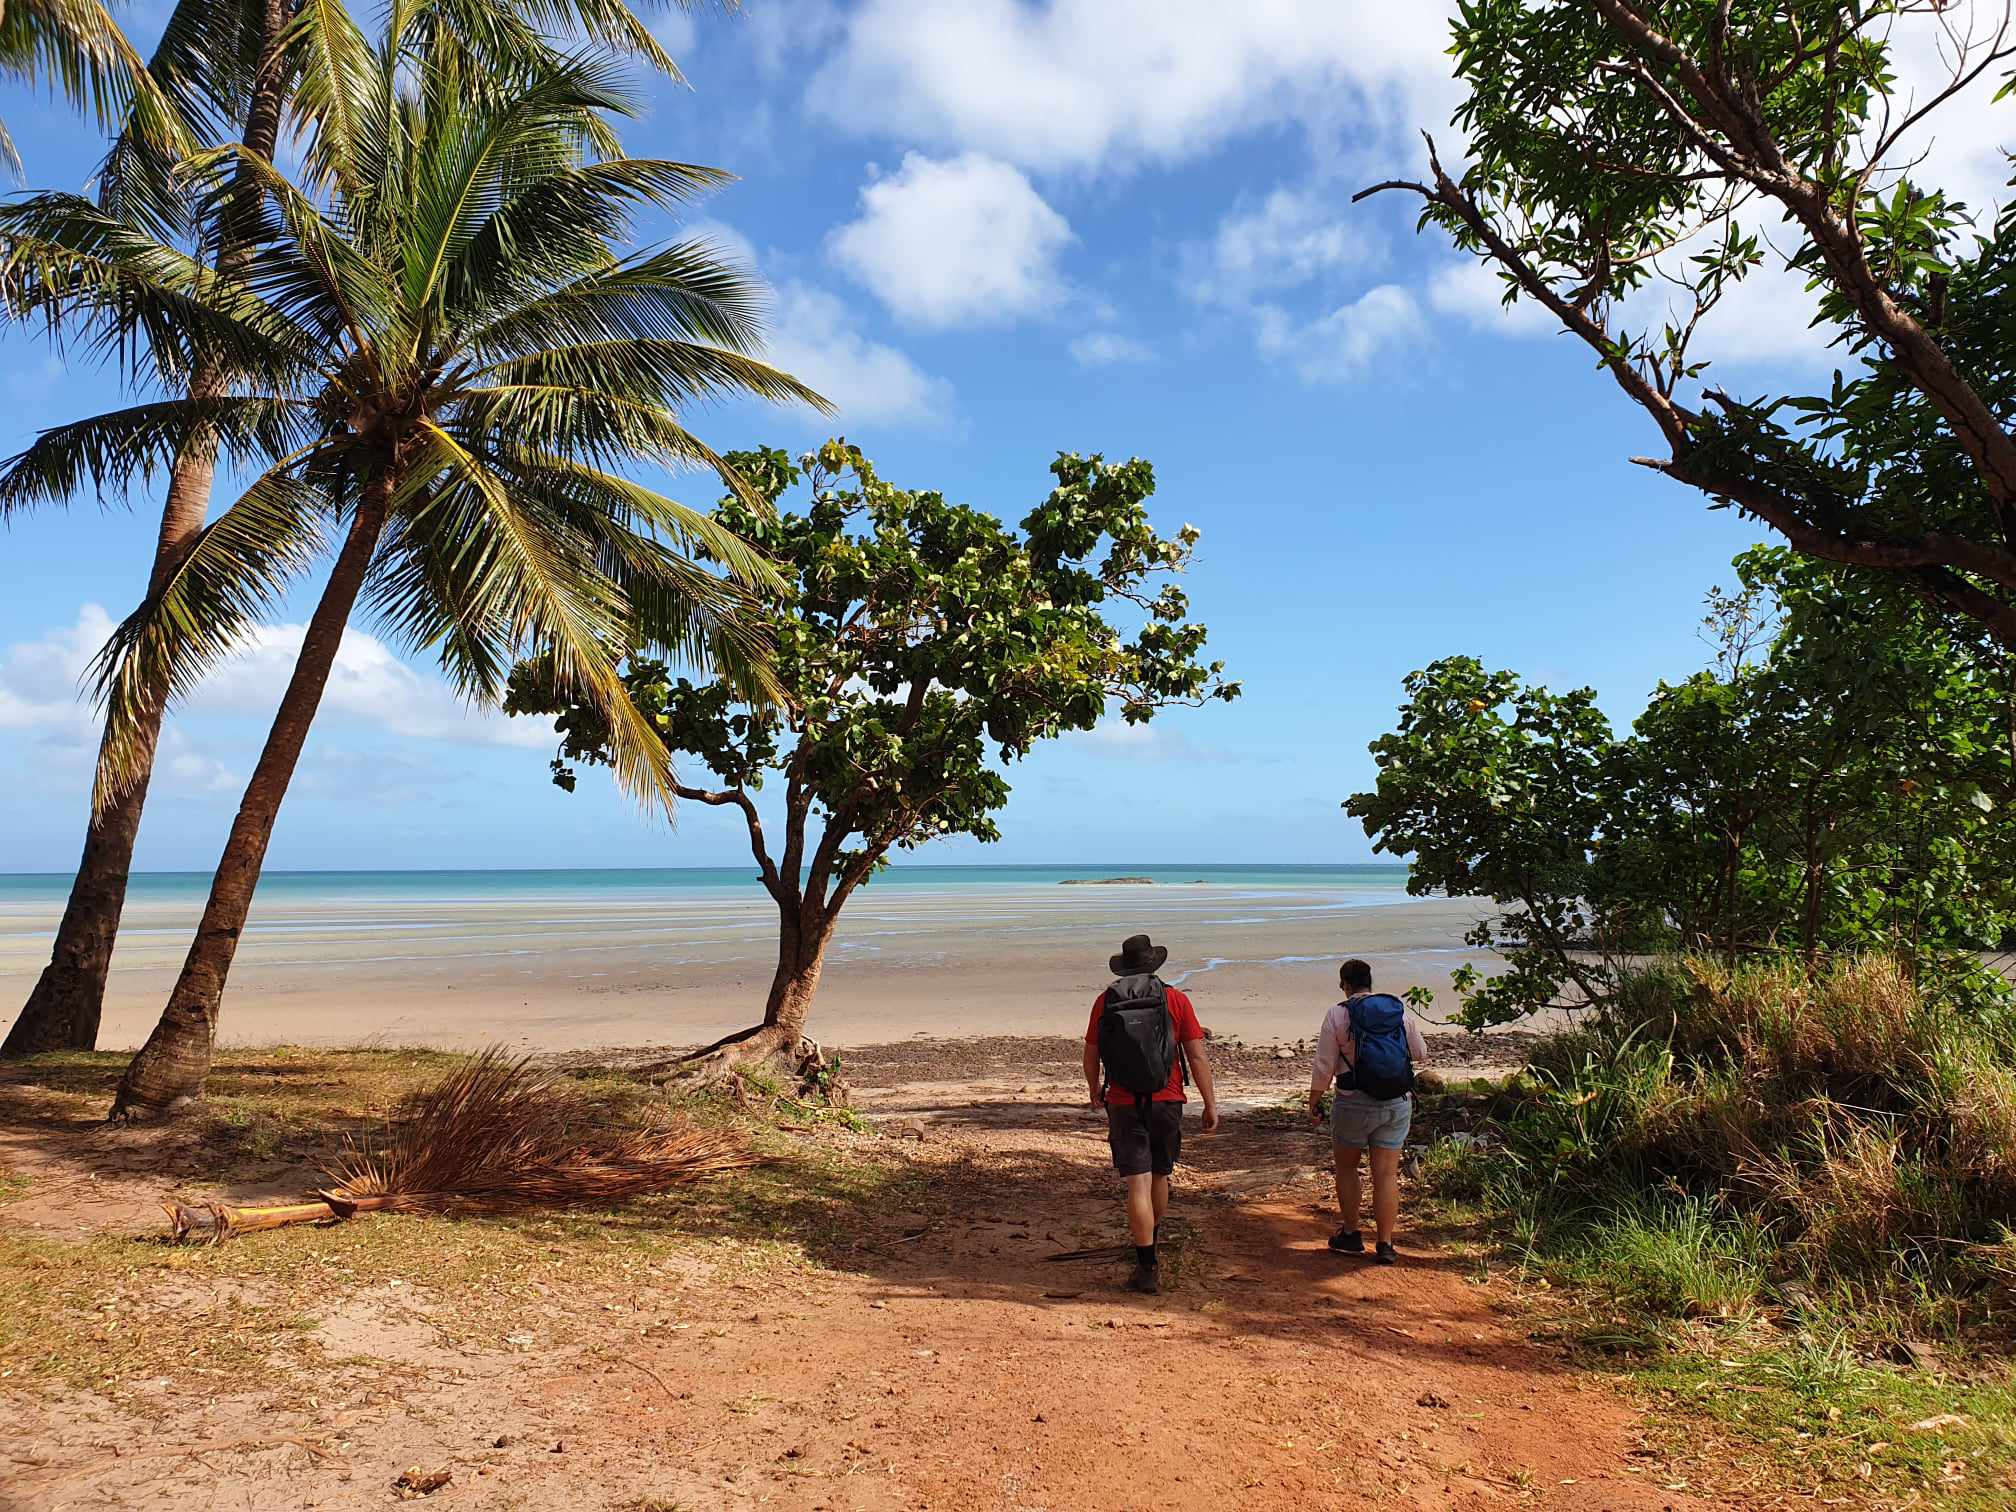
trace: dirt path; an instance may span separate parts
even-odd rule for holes
[[[1329,1254],[1318,1139],[1260,1116],[1232,1117],[1217,1139],[1190,1138],[1160,1299],[1124,1293],[1121,1263],[1046,1263],[1045,1254],[1123,1239],[1101,1124],[1075,1105],[1071,1083],[1054,1077],[862,1086],[870,1116],[922,1137],[902,1147],[918,1178],[903,1211],[860,1210],[806,1241],[810,1266],[657,1270],[592,1292],[536,1296],[507,1349],[458,1348],[444,1342],[422,1286],[332,1298],[314,1321],[328,1367],[255,1390],[167,1382],[145,1411],[95,1398],[0,1393],[0,1507],[153,1507],[187,1496],[214,1507],[385,1507],[408,1467],[451,1472],[431,1504],[476,1508],[889,1509],[1304,1508],[1351,1496],[1419,1508],[1693,1509],[1701,1506],[1645,1442],[1636,1410],[1532,1342],[1463,1261],[1403,1234],[1404,1264],[1379,1270]]]

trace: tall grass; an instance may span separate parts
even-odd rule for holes
[[[1918,992],[1892,960],[1869,956],[1809,980],[1795,967],[1726,968],[1690,958],[1656,965],[1635,976],[1601,1018],[1548,1044],[1494,1107],[1488,1143],[1436,1151],[1429,1174],[1447,1192],[1481,1201],[1530,1255],[1574,1267],[1639,1309],[1669,1317],[1734,1316],[1768,1303],[1849,1318],[1864,1332],[1915,1334],[2001,1324],[2016,1298],[2016,1017],[2003,1002],[1948,1003]]]

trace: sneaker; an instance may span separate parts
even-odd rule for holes
[[[1376,1264],[1389,1266],[1397,1263],[1397,1253],[1392,1243],[1383,1241],[1376,1244],[1375,1259]]]
[[[1328,1246],[1332,1251],[1351,1254],[1364,1254],[1364,1245],[1362,1232],[1356,1229],[1348,1230],[1340,1227],[1328,1242]]]
[[[1126,1284],[1127,1289],[1134,1292],[1150,1295],[1160,1295],[1159,1274],[1159,1267],[1137,1264]]]

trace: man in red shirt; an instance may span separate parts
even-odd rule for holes
[[[1201,1027],[1189,998],[1156,976],[1169,954],[1144,935],[1131,936],[1109,963],[1116,980],[1093,1002],[1083,1058],[1091,1105],[1106,1108],[1113,1165],[1124,1180],[1129,1226],[1138,1261],[1127,1287],[1148,1294],[1160,1293],[1156,1233],[1168,1207],[1169,1180],[1181,1148],[1185,1064],[1203,1099],[1201,1131],[1208,1135],[1219,1127],[1215,1095]],[[1114,1082],[1129,1072],[1111,1061],[1153,1065],[1157,1075],[1164,1057],[1169,1067],[1167,1080],[1142,1108],[1139,1096]],[[1102,1061],[1102,1023],[1109,1006],[1128,1023],[1125,1037],[1117,1041],[1111,1035]]]

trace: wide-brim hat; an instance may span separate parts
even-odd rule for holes
[[[1147,934],[1131,936],[1124,941],[1121,953],[1110,958],[1109,965],[1114,975],[1122,977],[1155,973],[1167,961],[1169,952],[1166,947],[1155,946]]]

